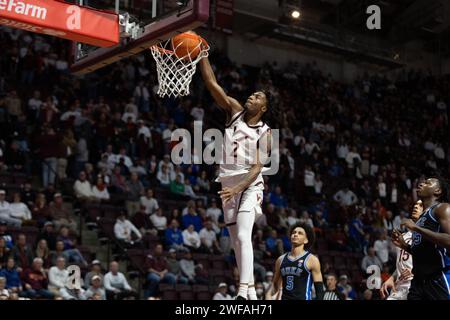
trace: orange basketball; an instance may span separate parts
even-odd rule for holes
[[[201,51],[201,46],[198,45],[202,42],[201,37],[194,33],[190,31],[178,35],[172,38],[172,44],[175,51],[176,56],[181,59],[187,57],[190,53],[191,59],[195,59]]]

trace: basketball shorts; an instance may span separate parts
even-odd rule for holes
[[[247,189],[237,194],[225,204],[222,201],[224,216],[224,220],[227,226],[232,225],[236,223],[238,214],[255,214],[255,222],[262,214],[262,210],[261,206],[263,201],[264,182],[261,174]],[[228,187],[232,187],[239,183],[242,179],[243,175],[237,175],[235,176],[221,177],[220,180],[223,188]]]
[[[450,272],[448,271],[445,273],[443,272],[427,279],[420,279],[414,278],[411,283],[411,285],[408,296],[408,300],[450,300]]]
[[[395,287],[396,290],[391,292],[392,293],[388,296],[387,300],[407,300],[409,290],[410,286],[410,281],[406,282],[405,282],[397,284],[396,282]]]

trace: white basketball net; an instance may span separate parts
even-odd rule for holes
[[[152,54],[156,62],[159,87],[157,94],[161,97],[167,96],[172,97],[176,97],[189,95],[189,88],[192,78],[196,71],[196,65],[201,59],[208,56],[209,47],[205,41],[200,42],[196,48],[182,57],[178,57],[175,53],[178,46],[182,45],[181,41],[175,49],[173,46],[172,39],[169,39],[151,47]],[[194,58],[191,56],[191,52],[196,52],[199,47],[201,52]]]

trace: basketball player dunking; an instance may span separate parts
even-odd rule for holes
[[[248,299],[253,300],[257,299],[254,283],[253,250],[251,238],[254,223],[262,214],[261,204],[263,199],[264,182],[262,175],[264,164],[270,154],[271,138],[270,128],[261,120],[268,108],[268,96],[265,92],[259,91],[252,94],[243,106],[235,99],[227,95],[217,82],[208,58],[204,58],[198,63],[206,86],[216,102],[227,114],[228,120],[226,125],[224,142],[222,155],[223,159],[220,165],[220,173],[217,181],[221,183],[223,189],[219,192],[222,202],[225,222],[229,230],[231,241],[235,254],[240,277],[239,291],[235,299],[239,300]]]
[[[312,247],[314,240],[314,231],[309,226],[299,223],[293,225],[290,230],[290,239],[292,247],[291,252],[283,255],[277,259],[275,267],[275,272],[273,280],[273,288],[276,293],[282,287],[282,293],[281,300],[311,300],[311,296],[312,282],[314,284],[317,300],[322,300],[324,293],[323,281],[319,259],[311,253],[305,249]]]
[[[397,255],[396,264],[396,269],[392,276],[384,282],[380,290],[381,296],[384,300],[387,296],[387,300],[407,300],[409,290],[413,276],[412,271],[413,262],[411,254],[397,246],[396,251]],[[423,204],[420,199],[414,206],[411,216],[413,221],[417,221],[423,212]],[[410,245],[412,241],[412,231],[407,231],[401,235],[406,243]],[[397,234],[398,230],[394,230],[395,237],[401,236]],[[393,290],[389,293],[388,289],[392,289]]]
[[[408,300],[450,300],[450,294],[450,204],[443,201],[449,201],[449,195],[448,184],[442,179],[430,178],[419,184],[417,192],[418,198],[423,201],[424,212],[416,223],[409,219],[403,221],[402,225],[412,232],[412,241],[410,246],[405,242],[400,232],[393,232],[393,240],[394,244],[412,254],[413,264],[412,272],[414,276],[412,280],[408,295]]]

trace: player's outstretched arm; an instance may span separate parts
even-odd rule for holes
[[[211,94],[218,105],[226,111],[231,118],[234,114],[243,110],[243,108],[239,102],[235,99],[228,96],[220,85],[218,84],[215,76],[211,66],[207,57],[200,60],[199,64],[202,76],[205,84]]]
[[[274,293],[278,293],[280,290],[282,286],[282,280],[280,270],[280,268],[282,260],[282,256],[280,256],[277,260],[275,266],[273,281],[272,285]]]
[[[316,293],[317,300],[323,300],[324,292],[324,288],[323,279],[321,271],[320,261],[319,260],[316,256],[312,255],[310,255],[310,257],[307,262],[307,267],[311,272],[313,280]]]
[[[445,248],[450,251],[450,204],[446,203],[443,203],[437,207],[434,212],[437,220],[439,222],[442,232],[438,233],[418,226],[410,219],[406,219],[402,224],[403,225],[410,230],[419,233],[427,240],[437,245]]]

